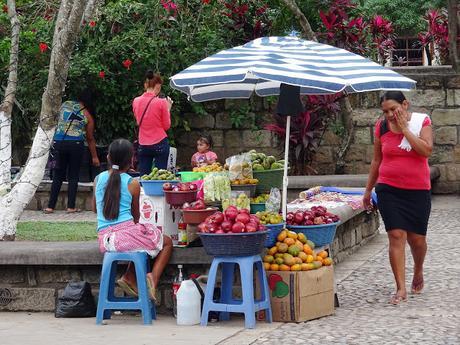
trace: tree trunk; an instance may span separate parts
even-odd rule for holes
[[[81,20],[88,0],[62,0],[56,21],[47,85],[42,97],[42,104],[39,123],[24,171],[18,181],[13,187],[11,191],[0,200],[0,240],[14,240],[17,223],[21,214],[33,197],[39,185],[42,180],[58,118],[62,96],[67,78],[70,58],[81,28]]]
[[[337,151],[337,157],[335,171],[336,174],[343,174],[345,166],[344,158],[351,142],[354,130],[353,113],[353,109],[347,95],[340,102],[342,113],[342,121],[345,131],[345,135],[340,146]],[[311,27],[307,19],[300,9],[297,5],[295,0],[283,0],[286,5],[293,13],[299,21],[302,28],[303,37],[313,41],[317,41],[316,36]]]
[[[459,9],[458,0],[448,0],[448,19],[449,41],[449,46],[450,58],[452,66],[457,72],[460,72],[460,46],[458,43],[458,38],[460,34],[459,28],[460,24],[459,19]]]
[[[12,151],[11,134],[12,112],[16,94],[17,86],[18,57],[19,45],[19,39],[20,25],[16,11],[15,0],[7,0],[8,12],[11,25],[11,42],[10,53],[9,72],[7,86],[5,90],[5,96],[3,101],[0,106],[0,196],[5,194],[11,189],[11,163]]]

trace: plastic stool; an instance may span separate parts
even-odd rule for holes
[[[230,317],[229,312],[244,313],[245,317],[245,328],[254,328],[256,323],[255,314],[257,311],[266,310],[266,322],[272,322],[272,316],[267,278],[260,255],[253,256],[233,257],[214,257],[209,273],[201,319],[201,325],[206,327],[208,320],[208,315],[210,311],[220,311],[220,320],[229,320]],[[232,290],[233,286],[235,267],[238,263],[241,276],[242,300],[233,298]],[[222,264],[222,272],[221,295],[218,303],[214,302],[213,297],[214,288],[216,283],[217,272],[219,264]],[[254,295],[254,263],[258,272],[259,285],[261,288],[261,300],[255,300]]]
[[[152,319],[156,319],[156,312],[155,305],[150,299],[146,281],[146,277],[148,266],[148,257],[146,253],[142,252],[107,252],[104,256],[101,275],[99,296],[96,319],[96,324],[102,324],[103,319],[111,319],[112,310],[141,310],[144,324],[152,324]],[[138,298],[132,297],[117,297],[114,295],[115,281],[117,270],[117,261],[129,261],[134,264],[136,274],[138,293]]]

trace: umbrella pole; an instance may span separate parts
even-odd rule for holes
[[[288,176],[288,166],[289,150],[290,132],[290,128],[291,116],[287,116],[286,127],[285,146],[284,165],[283,180],[282,203],[282,213],[284,220],[286,220],[287,210],[287,198]]]

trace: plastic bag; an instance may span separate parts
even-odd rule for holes
[[[96,307],[89,282],[84,281],[78,282],[69,282],[65,288],[62,297],[59,297],[56,305],[55,314],[55,318],[66,318],[89,317],[94,317],[96,314]]]
[[[230,198],[231,189],[230,180],[227,173],[223,172],[224,173],[210,173],[205,176],[204,181],[203,187],[204,191],[204,198],[205,202],[211,202],[222,201],[223,199]]]
[[[240,180],[244,180],[253,179],[253,175],[251,157],[249,153],[244,153],[242,154],[233,156],[226,159],[226,163],[229,168],[229,177],[231,181]]]
[[[271,212],[278,213],[280,209],[281,205],[281,194],[279,189],[277,188],[271,188],[270,194],[268,199],[265,204],[266,210],[266,211]]]

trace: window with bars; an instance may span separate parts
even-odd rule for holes
[[[395,40],[395,48],[392,52],[392,66],[419,66],[424,65],[424,60],[423,47],[421,47],[418,38],[414,37],[400,37]]]

